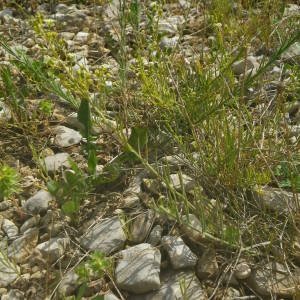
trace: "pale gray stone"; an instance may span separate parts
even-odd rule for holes
[[[89,37],[89,33],[87,32],[78,32],[75,36],[73,40],[78,43],[81,44],[83,44],[87,43]]]
[[[34,216],[25,221],[21,227],[20,228],[20,233],[23,233],[30,228],[34,227],[39,224],[40,219],[40,215],[35,215],[37,216]]]
[[[216,277],[219,270],[217,261],[216,256],[215,250],[213,249],[208,248],[208,249],[204,251],[204,252],[198,261],[197,260],[196,273],[197,275],[200,280],[205,280],[209,278],[214,278]]]
[[[259,64],[256,59],[256,58],[252,56],[249,56],[245,59],[244,59],[234,62],[232,66],[233,71],[235,75],[240,75],[244,74],[245,71],[247,75],[248,74],[252,71],[252,75],[255,74],[259,66]]]
[[[44,190],[40,190],[34,195],[26,201],[23,207],[24,212],[35,214],[41,213],[45,213],[46,212],[48,208],[49,202],[53,200],[54,198],[50,193]]]
[[[58,171],[63,168],[70,168],[69,158],[69,154],[67,153],[57,153],[57,154],[49,156],[48,156],[40,162],[45,168],[48,172],[53,172]]]
[[[299,64],[300,62],[300,42],[297,42],[290,46],[289,49],[284,52],[282,56],[283,60],[289,63],[294,63]]]
[[[54,141],[55,144],[60,147],[67,147],[78,144],[81,141],[82,137],[80,133],[70,128],[63,126],[57,126],[54,131],[56,135]]]
[[[208,298],[205,290],[201,286],[199,281],[196,276],[194,272],[190,271],[186,272],[173,273],[169,272],[162,275],[161,283],[161,287],[157,291],[137,296],[132,296],[127,299],[131,300],[182,300],[186,299],[193,300],[207,300]],[[184,285],[187,289],[181,289]]]
[[[256,292],[261,295],[265,297],[273,296],[282,297],[287,297],[289,298],[296,294],[296,287],[295,282],[299,282],[299,275],[295,274],[291,276],[288,271],[283,265],[276,262],[269,262],[258,268],[252,272],[250,277],[246,281],[249,286]]]
[[[134,218],[133,222],[132,222],[130,238],[133,242],[138,243],[142,242],[146,239],[150,232],[150,231],[155,219],[155,215],[153,211],[152,210],[148,210],[144,213],[140,214]]]
[[[236,267],[234,271],[234,274],[237,279],[243,280],[247,278],[251,275],[251,269],[249,265],[245,262],[240,262]]]
[[[189,214],[188,217],[185,214],[182,218],[183,223],[182,228],[183,232],[191,239],[198,242],[202,240],[203,240],[202,227],[200,220],[193,214]]]
[[[8,256],[16,262],[19,263],[23,263],[28,256],[32,253],[37,244],[38,240],[38,234],[39,232],[37,228],[30,228],[20,237],[13,241],[11,245],[9,245],[8,250]]]
[[[73,294],[80,285],[82,282],[82,280],[79,280],[79,275],[73,270],[71,271],[70,271],[66,274],[64,274],[62,279],[59,285],[58,290],[58,294],[61,296],[69,296]]]
[[[87,234],[84,234],[80,239],[80,243],[83,248],[94,251],[95,250],[103,252],[108,255],[115,251],[121,250],[124,246],[126,239],[123,229],[118,216],[105,220],[95,225],[88,230]]]
[[[3,219],[2,225],[2,229],[6,234],[10,240],[15,239],[18,235],[19,231],[17,226],[11,221],[7,219]]]
[[[110,291],[104,295],[104,300],[119,300],[119,298],[112,292]]]
[[[179,175],[179,174],[175,173],[177,174],[171,174],[170,177],[170,186],[176,190],[178,191],[182,191],[189,192],[194,188],[196,184],[194,180],[190,177],[184,174]]]
[[[178,36],[175,36],[171,38],[165,36],[163,37],[162,37],[160,45],[161,50],[162,49],[171,49],[175,48],[178,44],[179,38]]]
[[[257,205],[264,209],[276,212],[279,214],[288,214],[290,210],[296,213],[296,207],[293,193],[277,188],[272,188],[266,187],[264,188],[258,189],[248,192],[248,197],[250,201],[256,201]],[[298,193],[298,199],[300,199],[300,193]]]
[[[172,16],[168,18],[164,19],[160,19],[158,22],[158,31],[160,34],[164,34],[173,35],[177,33],[178,33],[179,28],[184,22],[184,17],[179,15],[177,16]]]
[[[147,238],[147,243],[151,244],[152,246],[156,246],[161,242],[161,238],[163,229],[160,225],[156,225],[152,230],[149,235],[148,240]]]
[[[115,273],[116,285],[121,289],[135,293],[139,294],[158,289],[160,286],[160,277],[159,279],[161,256],[159,250],[146,243],[143,243],[130,248],[119,252],[120,258],[116,266]]]
[[[50,239],[50,240],[40,244],[35,248],[40,251],[43,257],[51,263],[55,262],[58,259],[63,255],[66,249],[69,244],[69,239],[67,238],[62,238],[57,237]]]
[[[192,268],[196,265],[197,261],[197,257],[184,242],[180,237],[174,236],[163,236],[162,239],[162,243],[163,247],[167,252],[173,269],[177,270],[183,268]]]
[[[6,287],[14,281],[20,276],[20,267],[14,263],[10,261],[10,259],[5,255],[4,251],[0,251],[0,287]]]
[[[1,300],[21,300],[25,299],[24,297],[24,293],[17,289],[11,289],[7,294],[3,295],[2,294]]]

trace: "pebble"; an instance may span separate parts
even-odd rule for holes
[[[67,147],[78,144],[81,141],[82,137],[80,133],[70,128],[63,126],[57,126],[54,131],[56,135],[54,141],[55,145],[59,147]]]
[[[140,243],[144,241],[147,237],[149,235],[150,231],[155,219],[155,215],[153,211],[152,210],[148,210],[144,213],[140,214],[134,218],[132,223],[130,235],[130,239],[134,242],[136,243]]]
[[[41,162],[42,166],[45,166],[45,169],[49,172],[54,172],[58,171],[63,168],[70,168],[71,166],[68,159],[69,159],[69,154],[67,153],[58,153],[54,155],[48,156],[44,159]]]
[[[118,216],[112,218],[104,220],[90,228],[87,233],[83,235],[80,239],[80,243],[82,247],[88,250],[104,252],[107,255],[112,254],[110,253],[123,249],[126,239],[123,229]]]
[[[159,278],[160,270],[161,255],[159,250],[146,243],[143,243],[127,249],[120,252],[118,254],[120,257],[116,265],[115,271],[115,275],[116,285],[121,289],[131,292],[140,294],[146,292],[155,290],[160,288],[160,276]]]
[[[196,266],[197,261],[197,257],[184,242],[180,237],[174,236],[163,236],[162,239],[162,245],[163,247],[167,252],[170,259],[171,264],[174,270],[176,270],[184,268],[192,268]]]
[[[6,234],[10,240],[14,239],[18,236],[19,232],[19,230],[17,226],[11,221],[7,219],[3,219],[2,225],[2,229]]]
[[[45,213],[46,212],[48,208],[49,202],[53,200],[55,198],[47,191],[43,190],[39,190],[36,194],[31,197],[24,203],[23,210],[25,212],[33,214]]]

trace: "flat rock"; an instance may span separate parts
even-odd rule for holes
[[[175,48],[178,44],[179,40],[179,37],[177,36],[171,37],[173,38],[169,38],[165,36],[163,37],[162,38],[160,44],[160,48],[163,49],[171,49]]]
[[[199,281],[196,276],[194,272],[190,271],[186,272],[168,273],[163,275],[161,281],[162,283],[160,289],[157,291],[137,296],[132,296],[127,299],[131,300],[182,300],[186,299],[193,300],[207,300],[208,296],[201,286]],[[186,290],[182,290],[182,282],[185,282]]]
[[[167,251],[173,269],[177,270],[183,268],[192,268],[196,265],[197,261],[197,257],[184,242],[180,237],[174,236],[163,236],[162,239],[162,244],[163,248]]]
[[[35,248],[40,251],[43,257],[51,263],[55,262],[58,259],[63,255],[69,243],[69,239],[67,238],[61,238],[57,237],[50,239],[50,240],[40,244]]]
[[[4,251],[0,251],[0,287],[6,287],[18,278],[20,274],[20,267],[14,263],[9,260],[7,256],[2,252]]]
[[[95,250],[103,252],[107,255],[115,251],[121,250],[124,246],[125,240],[126,242],[126,237],[123,230],[118,216],[105,220],[95,225],[84,235],[80,239],[80,243],[83,248],[94,251]]]
[[[163,229],[161,226],[162,225],[156,225],[152,230],[149,235],[148,240],[147,238],[147,243],[151,244],[152,246],[156,246],[161,242],[161,238]]]
[[[195,241],[198,242],[202,240],[203,240],[202,227],[202,225],[199,219],[193,214],[189,214],[188,217],[185,214],[182,218],[183,223],[182,225],[182,229],[183,231],[190,239]]]
[[[161,255],[159,250],[146,243],[143,243],[130,248],[119,252],[120,257],[121,257],[116,266],[115,273],[116,284],[118,288],[123,289],[130,292],[139,294],[154,290],[159,289],[160,285],[160,280],[159,275],[160,271]]]
[[[29,213],[33,214],[44,213],[46,212],[48,208],[49,202],[53,200],[54,198],[50,193],[44,190],[40,190],[34,195],[25,202],[23,207],[23,211]]]
[[[10,240],[15,239],[18,235],[19,231],[17,226],[11,221],[7,219],[3,219],[2,224],[2,229],[8,237]]]
[[[54,172],[60,170],[58,169],[66,168],[70,168],[69,158],[69,154],[67,153],[57,153],[57,154],[45,157],[46,158],[41,161],[42,166],[44,166],[47,171],[50,172]]]
[[[136,243],[140,243],[144,241],[147,237],[149,234],[155,218],[155,215],[153,211],[149,209],[147,212],[140,214],[134,218],[131,228],[130,237],[131,240]]]
[[[295,284],[295,283],[299,282],[299,275],[291,276],[286,268],[282,265],[276,262],[270,262],[258,268],[252,272],[250,277],[247,280],[247,284],[255,291],[259,294],[266,297],[270,297],[271,295],[279,297],[290,297],[294,296],[299,289],[299,285]]]
[[[12,289],[6,294],[2,295],[1,300],[21,300],[25,299],[24,294],[24,293],[17,289]]]
[[[285,191],[281,189],[277,188],[271,188],[267,187],[248,192],[248,198],[250,201],[254,201],[263,209],[269,210],[275,212],[279,214],[287,214],[289,211],[289,209],[294,212],[296,212],[296,206],[294,200],[294,196],[292,192]],[[298,199],[300,199],[300,195],[298,192]]]
[[[70,270],[67,274],[63,275],[63,277],[59,285],[58,290],[58,294],[60,297],[65,296],[69,296],[73,294],[80,285],[82,283],[79,279],[79,275],[73,270],[71,272]]]
[[[196,269],[196,273],[199,279],[201,280],[205,280],[209,278],[215,278],[217,275],[219,270],[215,252],[214,249],[207,249],[202,255],[198,261],[197,264]]]
[[[26,258],[32,253],[37,244],[38,240],[38,234],[39,232],[37,228],[31,228],[26,231],[22,236],[13,241],[11,245],[9,245],[8,250],[8,257],[12,259],[18,263],[23,263]]]
[[[256,72],[259,66],[259,64],[254,56],[250,56],[245,59],[240,60],[233,63],[232,66],[233,71],[235,75],[240,75],[244,74],[245,71],[246,73],[246,74],[250,72],[253,74]]]
[[[81,141],[82,137],[80,133],[70,128],[63,126],[57,126],[54,131],[56,135],[55,137],[54,144],[60,147],[67,147],[78,144]]]
[[[34,216],[25,221],[21,227],[20,228],[20,233],[23,233],[29,229],[34,227],[39,224],[40,218],[40,217],[41,216],[37,215],[35,216]]]
[[[195,186],[195,181],[190,177],[185,174],[182,174],[180,175],[176,173],[177,174],[171,174],[170,177],[170,186],[174,188],[175,190],[179,191],[183,191],[188,192],[192,190]]]
[[[282,58],[285,61],[289,63],[294,63],[299,64],[300,62],[300,42],[296,42],[291,46],[290,47],[287,51],[283,53]]]

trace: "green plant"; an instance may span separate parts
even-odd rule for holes
[[[16,170],[15,169],[10,167],[6,164],[4,164],[0,163],[0,199],[2,200],[9,197],[14,193],[20,191],[20,186],[19,181],[20,183],[20,178]]]

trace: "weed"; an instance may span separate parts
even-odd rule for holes
[[[11,195],[20,191],[20,186],[19,181],[20,183],[20,178],[16,170],[15,169],[10,167],[6,164],[4,164],[0,163],[0,199],[2,200],[6,198],[9,198]]]

